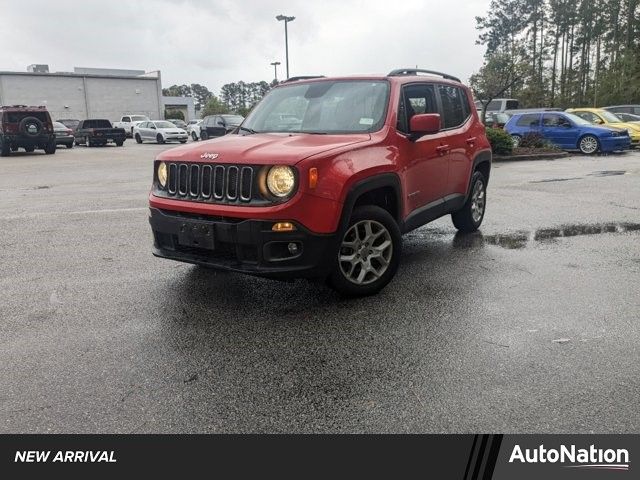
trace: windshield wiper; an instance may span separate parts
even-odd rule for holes
[[[242,126],[240,126],[239,125],[238,130],[245,131],[251,134],[255,134],[260,133],[250,128]]]

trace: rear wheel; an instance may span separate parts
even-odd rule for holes
[[[56,150],[56,145],[55,141],[51,141],[45,148],[44,150],[46,154],[54,154]]]
[[[584,154],[592,154],[597,152],[600,148],[599,141],[595,136],[591,135],[584,135],[580,140],[578,144],[579,151]]]
[[[385,210],[376,206],[363,206],[355,209],[352,214],[346,231],[341,239],[340,244],[333,261],[332,273],[329,278],[329,285],[342,294],[349,296],[363,296],[377,293],[389,283],[397,271],[402,245],[401,234],[395,219]]]
[[[66,148],[70,149],[73,148],[74,144],[74,142],[70,142],[66,144]]]
[[[208,140],[209,138],[209,136],[207,132],[203,131],[202,133],[201,131],[201,139],[204,140]]]
[[[158,144],[164,144],[165,142],[164,137],[159,133],[158,132],[156,139]]]
[[[0,156],[9,156],[11,151],[10,145],[4,142],[3,141],[0,145]]]
[[[123,146],[124,142],[125,141],[116,141],[115,144],[116,142],[116,146],[121,147]]]
[[[141,137],[137,132],[135,135],[135,139],[138,144],[139,144],[143,143]]]
[[[30,153],[34,152],[35,148],[34,146],[30,146],[28,147],[24,147],[25,151],[25,152]],[[17,148],[16,149],[17,151]]]
[[[482,172],[476,171],[472,177],[470,194],[464,205],[459,211],[455,212],[451,215],[454,226],[460,231],[464,233],[469,233],[477,230],[481,225],[484,215],[486,207],[486,181]]]

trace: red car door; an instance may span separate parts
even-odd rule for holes
[[[448,132],[444,131],[433,134],[425,135],[417,139],[411,138],[409,127],[410,119],[414,114],[431,113],[439,113],[434,84],[420,83],[406,85],[403,89],[397,129],[401,132],[399,144],[401,158],[407,159],[405,164],[404,175],[406,214],[423,207],[434,206],[442,199],[447,185],[449,154],[450,147],[447,141]]]

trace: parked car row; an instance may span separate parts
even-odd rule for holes
[[[557,108],[537,108],[486,112],[484,124],[494,128],[502,128],[510,134],[516,147],[522,138],[529,134],[535,134],[565,150],[578,150],[587,154],[625,150],[640,145],[640,116],[633,112],[640,112],[640,105],[625,105],[600,108],[574,108],[563,111]]]

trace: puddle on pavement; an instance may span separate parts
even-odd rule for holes
[[[526,247],[529,242],[538,241],[540,242],[549,241],[562,237],[570,237],[584,235],[592,235],[606,233],[619,233],[635,231],[640,231],[640,224],[636,223],[621,222],[619,223],[584,224],[566,225],[555,228],[549,228],[539,229],[533,232],[520,231],[502,234],[484,235],[477,233],[468,235],[456,234],[453,241],[454,247],[459,248],[466,248],[479,247],[486,244],[495,245],[508,249],[521,249]]]
[[[627,172],[626,171],[620,170],[607,170],[603,171],[599,171],[588,174],[588,175],[593,176],[601,177],[608,176],[612,176],[623,175]]]

